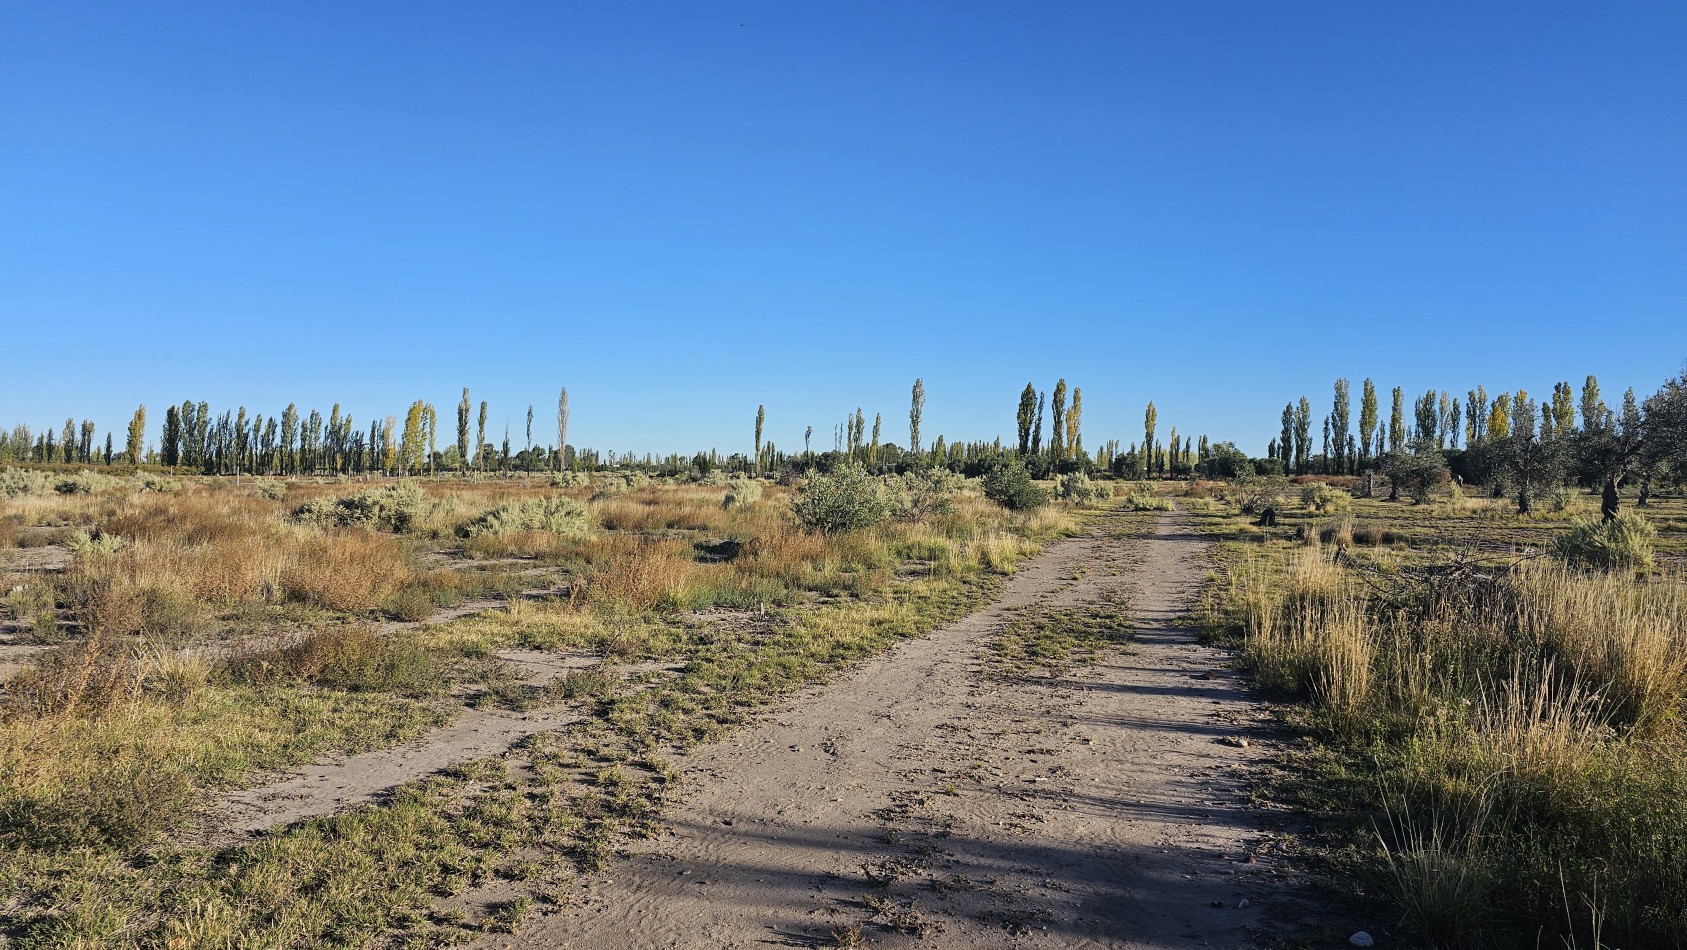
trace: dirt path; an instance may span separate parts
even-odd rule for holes
[[[603,872],[584,879],[576,903],[488,946],[561,947],[730,947],[767,945],[1229,947],[1245,945],[1262,909],[1280,889],[1273,869],[1250,853],[1260,818],[1247,806],[1244,767],[1261,756],[1260,744],[1231,745],[1260,715],[1224,668],[1228,658],[1171,624],[1190,604],[1206,569],[1205,546],[1180,515],[1165,515],[1146,538],[1131,539],[1123,516],[1104,517],[1088,536],[1055,545],[1012,577],[997,604],[790,701],[762,724],[686,758],[684,792],[667,813],[667,830]],[[1128,595],[1138,624],[1133,646],[1063,676],[1005,680],[988,674],[989,644],[1015,608],[1038,605],[1068,608]]]

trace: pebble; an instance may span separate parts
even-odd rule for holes
[[[1237,907],[1239,909],[1247,909],[1250,905],[1250,901],[1244,898],[1238,902]]]
[[[1358,947],[1370,947],[1374,946],[1374,940],[1368,932],[1360,931],[1355,933],[1350,937],[1348,942],[1351,946]]]

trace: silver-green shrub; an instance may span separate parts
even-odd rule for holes
[[[504,504],[486,511],[468,523],[463,532],[468,536],[497,535],[526,531],[547,531],[564,535],[583,535],[588,533],[590,527],[585,510],[578,502],[563,496],[553,496],[548,498],[523,500]]]
[[[751,504],[761,499],[763,492],[762,482],[753,479],[739,478],[733,480],[729,483],[728,490],[723,499],[723,508],[730,509]]]
[[[1645,517],[1635,512],[1624,512],[1608,523],[1576,518],[1568,531],[1557,539],[1553,548],[1554,556],[1573,566],[1610,571],[1636,571],[1649,570],[1654,566],[1656,530]]]
[[[889,515],[890,505],[885,483],[857,464],[836,469],[833,473],[814,476],[793,503],[792,510],[800,522],[812,531],[833,532],[869,527],[882,523]]]

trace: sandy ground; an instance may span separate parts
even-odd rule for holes
[[[684,790],[666,812],[666,830],[602,872],[583,878],[573,904],[482,946],[611,948],[863,945],[888,946],[1236,947],[1249,944],[1260,915],[1283,891],[1283,880],[1258,848],[1263,818],[1247,805],[1247,766],[1268,754],[1254,728],[1264,715],[1239,688],[1224,653],[1198,644],[1189,631],[1170,624],[1188,608],[1206,569],[1205,544],[1179,515],[1167,514],[1146,538],[1130,539],[1123,519],[1103,518],[1088,536],[1056,544],[1012,577],[996,604],[788,702],[756,726],[684,759]],[[989,644],[1016,607],[1072,607],[1126,595],[1138,623],[1133,646],[1063,675],[1004,679],[987,670]]]

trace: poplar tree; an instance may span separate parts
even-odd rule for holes
[[[92,420],[83,420],[81,424],[81,437],[79,445],[79,452],[81,459],[85,463],[92,463],[94,450],[95,424]]]
[[[475,457],[477,470],[484,472],[485,468],[486,425],[488,420],[488,401],[482,400],[479,406]]]
[[[181,413],[179,407],[172,405],[166,409],[166,417],[160,449],[161,462],[173,470],[179,464],[181,440]]]
[[[1062,378],[1057,381],[1051,404],[1052,414],[1052,422],[1049,441],[1049,452],[1051,459],[1057,462],[1063,459],[1066,454],[1065,448],[1066,402],[1068,389],[1066,381]]]
[[[1145,432],[1145,438],[1143,443],[1145,455],[1150,464],[1144,467],[1147,472],[1151,467],[1153,456],[1153,447],[1155,443],[1155,432],[1157,424],[1157,409],[1151,399],[1146,407],[1144,420]]]
[[[1461,423],[1461,402],[1456,398],[1451,398],[1450,421],[1448,426],[1450,447],[1456,451],[1459,447],[1459,438],[1462,430]]]
[[[805,451],[805,456],[812,456],[811,441],[813,433],[813,425],[808,425],[805,429],[804,439]]]
[[[1082,411],[1081,394],[1081,388],[1075,386],[1072,391],[1072,402],[1067,414],[1066,423],[1067,436],[1066,443],[1069,456],[1075,459],[1081,458],[1082,453],[1081,444],[1081,415]]]
[[[569,404],[567,391],[565,387],[559,392],[557,423],[557,438],[558,470],[560,471],[567,467],[567,433],[569,422]]]
[[[1372,379],[1366,378],[1362,385],[1359,450],[1362,458],[1368,458],[1371,453],[1371,447],[1378,423],[1378,407],[1375,386]]]
[[[457,443],[459,454],[459,471],[466,471],[471,459],[469,448],[470,423],[471,405],[468,386],[462,389],[462,396],[457,408]]]
[[[131,463],[137,466],[141,464],[144,445],[146,418],[146,406],[142,403],[137,409],[128,427],[128,436],[126,454]]]
[[[911,453],[919,454],[921,446],[921,426],[926,399],[925,389],[922,378],[916,378],[912,387],[909,420],[909,449]],[[875,423],[875,433],[878,427]]]
[[[759,404],[754,426],[754,445],[755,455],[754,470],[760,472],[762,439],[765,420],[765,404]],[[875,423],[875,444],[877,440],[877,423]]]
[[[62,431],[60,449],[62,461],[66,463],[73,463],[79,461],[77,450],[78,445],[76,424],[74,418],[67,418]]]
[[[426,438],[427,444],[427,468],[430,475],[434,474],[434,460],[437,453],[437,413],[435,407],[430,403],[426,403],[425,408]]]
[[[1600,390],[1596,377],[1590,374],[1586,377],[1582,390],[1580,408],[1583,431],[1592,431],[1603,428],[1604,418],[1606,410],[1600,395]]]
[[[1484,388],[1480,385],[1467,392],[1466,411],[1466,448],[1477,446],[1485,442],[1488,432],[1489,402]]]
[[[1404,397],[1403,389],[1397,386],[1392,390],[1392,400],[1391,413],[1388,431],[1388,447],[1390,452],[1400,452],[1405,441]]]
[[[1038,394],[1031,440],[1031,455],[1035,456],[1041,453],[1043,423],[1046,394],[1039,392]]]
[[[1555,385],[1552,403],[1552,411],[1555,418],[1555,429],[1559,437],[1567,437],[1573,434],[1575,425],[1575,407],[1573,390],[1568,382],[1564,381]]]
[[[1502,440],[1508,438],[1510,433],[1511,411],[1511,404],[1512,396],[1508,393],[1501,393],[1493,399],[1492,405],[1488,415],[1486,427],[1486,440]]]
[[[299,416],[296,404],[290,402],[282,414],[280,430],[282,466],[284,470],[297,472],[297,458],[295,444],[298,436]]]
[[[528,405],[526,417],[524,459],[523,470],[531,472],[532,430],[534,413],[532,404]]]
[[[1293,439],[1295,415],[1293,403],[1286,403],[1281,416],[1281,429],[1280,438],[1276,443],[1286,473],[1292,469],[1293,459]]]
[[[1029,454],[1031,450],[1031,433],[1037,410],[1037,394],[1033,384],[1029,381],[1020,396],[1016,417],[1018,440],[1018,449],[1021,456]]]
[[[1334,402],[1332,410],[1331,419],[1335,467],[1338,473],[1347,473],[1351,462],[1346,456],[1346,445],[1348,441],[1350,428],[1350,384],[1346,378],[1338,378],[1334,385]]]
[[[1311,409],[1309,400],[1303,395],[1294,411],[1294,453],[1295,469],[1298,474],[1307,474],[1309,467],[1311,446],[1310,441],[1310,431]]]
[[[882,414],[876,412],[871,433],[871,441],[868,450],[868,457],[869,461],[877,462],[879,452],[881,432]]]

